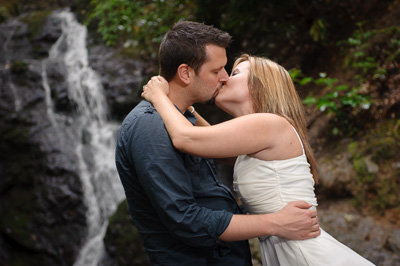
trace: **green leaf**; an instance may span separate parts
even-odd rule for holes
[[[301,79],[299,83],[301,85],[305,85],[313,81],[313,78],[311,77],[306,77],[302,79]]]
[[[317,101],[317,99],[315,97],[309,96],[307,97],[303,100],[304,105],[305,104],[310,105],[314,105]]]

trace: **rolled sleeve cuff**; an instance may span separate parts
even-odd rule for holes
[[[219,236],[223,234],[229,225],[233,215],[232,213],[227,212],[224,214],[226,214],[224,218],[222,219],[223,221],[218,224],[217,232],[216,237],[217,246],[214,250],[213,259],[219,259],[223,257],[231,251],[231,250],[230,246],[226,243],[220,240],[219,241]]]

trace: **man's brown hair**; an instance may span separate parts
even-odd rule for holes
[[[226,32],[220,30],[212,26],[206,25],[202,23],[187,21],[179,21],[165,35],[161,43],[159,51],[159,59],[160,75],[163,76],[168,82],[172,79],[176,73],[179,65],[186,64],[195,70],[196,75],[205,61],[207,60],[206,55],[205,46],[209,44],[213,44],[223,48],[227,48],[231,40],[231,36]]]

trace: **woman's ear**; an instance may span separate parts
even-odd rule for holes
[[[191,69],[188,65],[184,64],[181,64],[178,68],[177,73],[179,78],[184,84],[188,85],[190,84],[190,80],[192,73],[191,74]]]

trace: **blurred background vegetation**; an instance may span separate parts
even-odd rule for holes
[[[289,0],[285,1],[233,0],[143,0],[139,1],[121,0],[10,0],[0,3],[0,22],[25,12],[67,7],[76,13],[80,21],[87,26],[91,34],[97,35],[99,41],[118,50],[121,54],[148,62],[148,77],[157,73],[157,50],[164,33],[178,20],[192,20],[216,26],[230,33],[234,37],[228,52],[228,73],[235,58],[242,52],[268,57],[282,65],[289,70],[309,113],[311,128],[323,119],[323,129],[311,136],[317,154],[330,144],[334,148],[339,140],[350,139],[351,144],[348,148],[355,169],[360,172],[359,182],[364,184],[353,191],[356,204],[372,203],[367,205],[377,209],[394,208],[400,204],[398,194],[400,181],[399,167],[389,167],[381,176],[364,174],[365,168],[360,159],[370,155],[377,164],[383,163],[382,159],[391,156],[393,164],[399,160],[399,151],[400,76],[399,72],[400,52],[400,14],[398,1],[324,0]],[[372,143],[386,148],[382,151],[371,147]]]
[[[306,108],[311,143],[319,164],[320,185],[316,187],[321,221],[332,219],[330,225],[324,224],[334,236],[367,257],[373,258],[377,261],[386,259],[387,251],[394,256],[385,265],[397,265],[400,248],[400,132],[400,0],[289,0],[283,1],[235,0],[52,0],[1,0],[0,5],[0,24],[15,17],[28,26],[28,39],[34,39],[37,32],[46,37],[41,26],[45,18],[55,9],[69,8],[88,29],[88,51],[112,51],[108,57],[100,55],[96,65],[109,64],[114,68],[103,68],[103,83],[110,83],[120,75],[119,69],[124,68],[124,75],[130,75],[134,67],[120,63],[121,58],[140,62],[140,77],[137,82],[117,83],[106,96],[109,104],[115,112],[112,119],[121,120],[140,99],[141,82],[147,82],[149,77],[158,73],[158,47],[165,32],[178,20],[191,20],[213,25],[228,32],[234,37],[228,51],[228,74],[236,57],[244,52],[270,58],[288,69]],[[0,145],[5,155],[14,154],[4,165],[11,160],[14,167],[5,166],[1,180],[18,188],[22,176],[25,181],[22,192],[16,189],[16,195],[27,195],[25,185],[31,189],[32,176],[45,168],[36,148],[25,153],[26,145],[34,147],[26,133],[30,129],[23,120],[17,121],[7,109],[0,110],[10,115],[0,130],[0,135],[7,136]],[[125,201],[111,218],[105,241],[110,256],[116,258],[120,265],[132,265],[132,259],[142,260],[134,252],[137,239],[131,229],[131,222],[128,215]],[[13,197],[4,205],[14,212],[5,228],[26,228],[26,224],[13,222],[20,217],[28,217],[36,208],[29,197],[28,209],[25,196],[18,200]],[[212,124],[230,118],[215,107],[195,106]],[[11,73],[20,79],[30,79],[25,74],[33,61],[24,59],[10,62]],[[21,230],[23,245],[22,255],[35,241],[30,230]],[[4,83],[7,64],[0,76],[0,93]],[[354,219],[356,213],[363,217],[358,227]],[[232,171],[227,169],[226,179],[232,178]],[[39,49],[44,57],[48,51]],[[0,248],[4,247],[2,240],[0,236]],[[26,156],[35,157],[30,162]],[[16,34],[15,43],[21,37]],[[0,43],[5,51],[6,44]],[[6,57],[5,52],[0,58]]]

